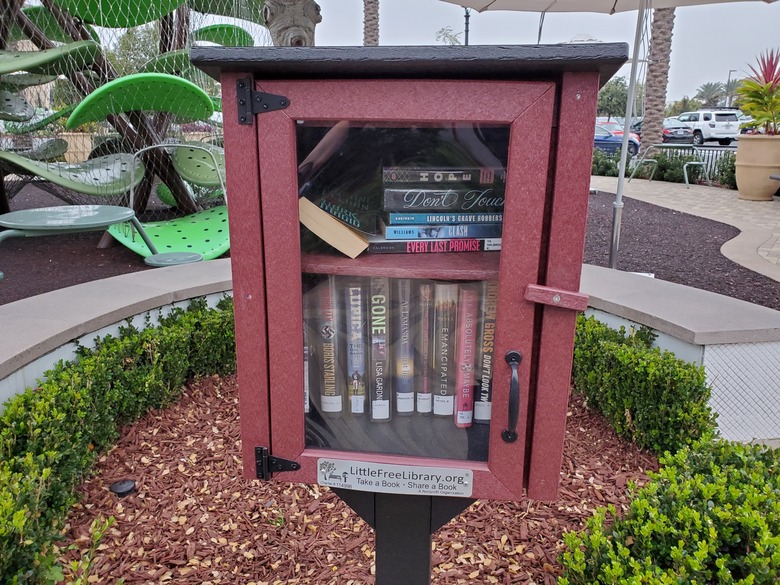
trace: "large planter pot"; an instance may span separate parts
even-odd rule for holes
[[[771,136],[763,135],[739,135],[736,156],[736,180],[740,199],[764,201],[771,201],[780,186],[778,181],[770,179],[770,175],[780,174],[780,135]]]

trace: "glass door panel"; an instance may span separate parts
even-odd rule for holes
[[[306,448],[475,461],[488,461],[498,288],[497,273],[502,237],[509,126],[458,123],[406,124],[297,122],[297,140],[303,274],[301,278],[304,322],[304,403]]]

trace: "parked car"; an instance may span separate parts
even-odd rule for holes
[[[693,144],[693,130],[684,123],[680,122],[677,118],[666,118],[663,120],[662,143],[679,144]],[[632,126],[632,130],[640,135],[640,140],[643,124],[643,120],[636,123]]]
[[[737,138],[740,132],[738,117],[740,113],[739,110],[726,108],[722,109],[713,108],[698,110],[694,112],[686,112],[678,116],[678,120],[691,127],[693,131],[694,144],[700,145],[709,141],[716,141],[721,145],[728,145]]]
[[[594,139],[594,147],[610,154],[620,151],[622,143],[623,137],[614,134],[604,127],[600,125],[596,125]],[[639,150],[639,141],[631,137],[629,132],[628,154],[632,156],[636,155]]]
[[[615,121],[603,122],[597,121],[598,125],[603,127],[610,131],[613,134],[622,137],[624,128],[623,123]],[[641,142],[640,136],[631,128],[629,136],[638,142]]]

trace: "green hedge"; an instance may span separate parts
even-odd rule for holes
[[[593,584],[680,584],[767,585],[780,583],[780,450],[720,441],[704,441],[661,458],[661,471],[651,475],[652,481],[639,491],[632,486],[632,499],[629,509],[623,518],[619,518],[614,507],[600,509],[588,522],[584,532],[564,534],[566,549],[561,558],[565,569],[558,585]]]
[[[0,415],[0,584],[40,584],[51,561],[50,543],[58,537],[70,507],[75,502],[75,488],[100,452],[107,450],[117,440],[119,427],[136,419],[151,409],[163,407],[176,400],[186,380],[193,376],[232,372],[236,369],[232,301],[226,297],[213,309],[208,308],[204,300],[193,301],[187,309],[174,309],[168,316],[161,316],[158,326],[140,330],[130,323],[122,328],[119,337],[108,336],[96,341],[94,349],[78,348],[78,357],[72,362],[61,362],[48,372],[44,383],[10,399]]]
[[[650,348],[655,336],[645,327],[627,334],[625,327],[615,331],[592,317],[588,318],[581,315],[578,319],[575,342],[572,378],[575,389],[586,397],[589,406],[603,413],[619,435],[658,454],[668,451],[673,452],[702,438],[712,436],[715,426],[715,418],[708,405],[711,390],[707,385],[703,368],[677,359],[671,352]]]

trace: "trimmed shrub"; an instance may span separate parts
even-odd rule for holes
[[[712,437],[715,426],[715,418],[708,405],[710,394],[703,368],[678,359],[670,352],[651,347],[654,337],[649,329],[643,328],[627,333],[625,329],[613,330],[592,317],[586,318],[580,314],[577,325],[572,375],[574,388],[586,397],[589,406],[601,412],[615,429],[618,435],[658,454],[668,451],[673,452],[704,437]]]
[[[652,481],[639,491],[632,485],[632,502],[624,518],[619,518],[614,507],[602,508],[589,520],[584,532],[564,534],[566,549],[561,558],[565,570],[558,585],[593,584],[645,584],[712,583],[742,585],[768,585],[780,582],[780,450],[720,441],[704,441],[661,458],[661,471],[651,475]]]
[[[90,468],[96,456],[114,444],[120,426],[135,420],[152,408],[160,408],[176,401],[187,378],[235,371],[235,339],[231,298],[225,298],[213,309],[208,308],[204,300],[193,301],[187,309],[175,309],[167,316],[161,317],[159,326],[140,330],[130,323],[120,329],[120,335],[96,340],[94,350],[79,346],[74,362],[61,362],[45,374],[47,381],[10,399],[0,417],[0,583],[21,585],[42,583],[48,567],[54,562],[49,553],[51,542],[58,537],[70,507],[75,502],[75,488]]]
[[[602,176],[617,177],[619,168],[620,152],[609,154],[597,148],[593,150],[592,167],[591,174],[595,176]]]
[[[721,155],[716,162],[714,172],[713,181],[718,184],[735,190],[737,189],[736,179],[735,160],[736,158],[734,153],[729,152]]]

